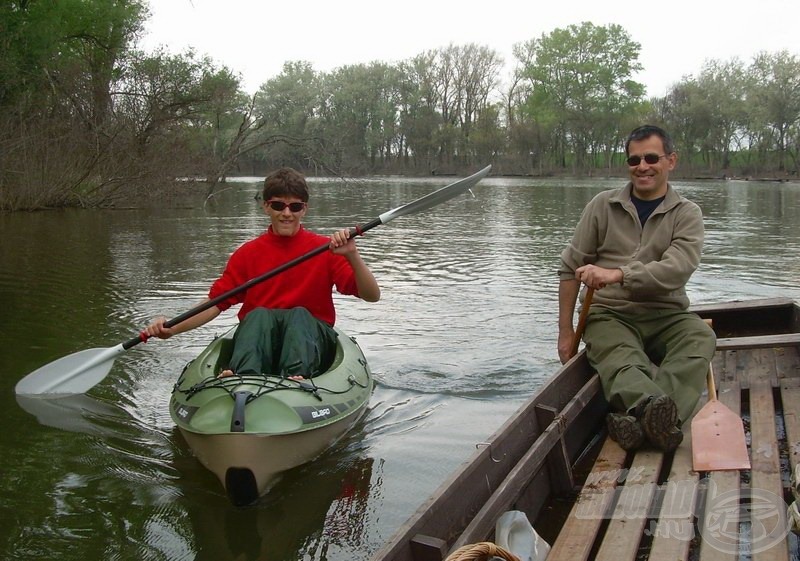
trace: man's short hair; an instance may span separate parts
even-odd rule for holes
[[[304,202],[308,202],[309,196],[309,192],[305,178],[301,173],[290,167],[284,167],[276,170],[266,177],[262,193],[263,201],[268,201],[275,197],[296,197]]]
[[[667,132],[663,129],[654,125],[643,125],[633,130],[629,135],[625,145],[625,151],[626,155],[629,155],[629,146],[632,141],[641,141],[655,135],[661,138],[665,154],[669,155],[675,152],[673,141]]]

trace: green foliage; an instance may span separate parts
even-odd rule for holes
[[[529,82],[529,98],[524,107],[529,120],[535,121],[541,116],[543,123],[542,129],[552,131],[549,147],[557,165],[565,166],[568,151],[575,156],[575,166],[579,169],[586,169],[592,166],[592,155],[605,150],[610,157],[615,139],[620,136],[619,123],[623,117],[636,110],[644,95],[644,87],[630,77],[641,68],[638,59],[640,47],[619,25],[598,26],[585,22],[551,32],[516,48],[516,55],[522,66],[520,72],[521,77]]]
[[[81,93],[102,107],[92,107],[95,111],[85,111],[87,116],[107,108],[108,90],[116,64],[138,32],[147,14],[144,4],[138,0],[62,0],[58,2],[32,0],[25,2],[12,2],[0,7],[0,27],[3,31],[3,55],[0,66],[0,105],[5,106],[23,102],[28,111],[39,105],[47,107],[58,101],[79,102]]]
[[[139,0],[66,0],[60,1],[30,0],[2,4],[0,8],[0,26],[2,30],[0,67],[0,208],[34,208],[45,205],[84,204],[101,188],[86,189],[86,185],[108,185],[103,168],[111,152],[109,139],[118,133],[112,119],[112,87],[118,67],[147,14],[144,5]]]
[[[749,97],[755,109],[754,115],[756,124],[762,127],[761,141],[766,144],[767,149],[773,147],[777,150],[778,169],[782,171],[786,170],[786,156],[792,157],[795,171],[798,167],[798,151],[800,147],[800,68],[800,59],[786,51],[773,54],[761,53],[755,59],[751,68],[751,87]]]
[[[673,87],[665,98],[654,100],[654,117],[660,120],[672,130],[684,161],[692,169],[705,170],[714,175],[729,173],[749,175],[770,172],[798,174],[798,143],[800,139],[800,59],[784,51],[774,54],[760,53],[748,67],[736,58],[730,61],[708,61],[697,77],[689,75]]]
[[[589,22],[567,26],[514,46],[514,68],[508,81],[501,78],[504,62],[495,50],[478,44],[448,45],[393,64],[380,61],[344,66],[323,74],[304,61],[287,62],[279,74],[266,80],[253,97],[243,92],[240,77],[231,70],[195,53],[140,52],[134,43],[147,16],[146,0],[16,0],[0,3],[0,210],[70,205],[110,205],[163,188],[175,189],[175,177],[204,177],[209,195],[228,173],[260,175],[281,164],[323,173],[459,173],[492,162],[499,173],[623,173],[623,143],[627,132],[646,121],[665,126],[674,135],[684,169],[689,174],[760,173],[797,174],[800,163],[800,59],[789,52],[761,53],[748,65],[740,61],[708,61],[697,75],[687,75],[662,98],[645,99],[645,87],[634,79],[640,69],[639,45],[618,25],[597,26]]]
[[[285,63],[282,72],[276,77],[269,80],[262,85],[256,96],[256,105],[262,117],[269,121],[266,130],[274,132],[282,132],[290,135],[301,136],[305,135],[315,116],[315,109],[320,105],[319,92],[320,84],[317,74],[310,63],[302,61]]]

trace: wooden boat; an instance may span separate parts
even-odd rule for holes
[[[311,379],[295,381],[276,376],[232,376],[220,379],[215,376],[227,365],[233,346],[234,328],[213,341],[199,356],[187,365],[173,389],[170,406],[170,415],[199,461],[219,478],[232,502],[237,505],[250,504],[266,491],[278,474],[293,467],[311,461],[347,432],[365,411],[373,388],[372,374],[356,341],[338,329],[336,356],[327,371]]]
[[[692,470],[691,433],[686,422],[684,443],[673,453],[665,454],[646,447],[628,454],[605,435],[604,419],[607,408],[597,376],[588,365],[584,350],[567,363],[441,486],[373,557],[373,561],[436,561],[461,555],[472,545],[493,541],[496,521],[507,510],[523,511],[539,535],[552,546],[547,561],[599,559],[618,561],[669,559],[737,559],[742,551],[756,559],[797,559],[797,542],[788,529],[785,505],[793,499],[788,489],[789,473],[800,461],[800,306],[790,299],[770,299],[693,307],[700,316],[712,320],[718,340],[713,366],[720,402],[743,415],[750,439],[749,450],[753,470],[698,473]]]

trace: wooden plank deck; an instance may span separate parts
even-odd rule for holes
[[[605,517],[613,504],[616,487],[623,474],[627,453],[615,442],[607,437],[599,455],[593,466],[581,493],[548,556],[548,561],[584,561],[588,559]]]
[[[597,561],[634,561],[639,547],[639,541],[644,535],[652,502],[654,498],[660,472],[664,459],[664,454],[658,451],[645,449],[636,453],[630,469],[620,490],[605,536],[601,543],[596,557]]]
[[[659,512],[660,516],[655,524],[651,552],[649,557],[650,561],[671,561],[688,558],[690,545],[694,535],[694,518],[696,510],[699,480],[698,473],[692,470],[691,431],[686,429],[683,443],[675,452],[667,481],[664,486],[665,490]]]
[[[746,362],[745,373],[750,377],[750,407],[752,440],[750,450],[752,467],[751,474],[751,491],[760,490],[782,498],[783,488],[781,480],[780,457],[776,432],[775,409],[772,390],[777,384],[773,349],[755,350]],[[768,535],[784,526],[786,513],[785,506],[775,512],[759,513],[754,509],[750,509],[751,540],[755,538],[759,523],[762,524]],[[789,561],[788,545],[783,539],[779,543],[765,551],[754,552],[753,560]]]
[[[720,402],[749,419],[751,472],[734,471],[699,474],[692,470],[690,430],[685,430],[685,439],[675,453],[665,455],[646,448],[628,455],[607,438],[587,480],[553,546],[547,561],[583,561],[589,559],[608,561],[668,561],[696,559],[703,561],[736,560],[743,554],[755,561],[787,561],[800,557],[797,539],[787,532],[786,503],[789,474],[800,462],[800,355],[797,337],[773,336],[766,347],[756,345],[753,337],[723,340],[714,361]],[[767,338],[759,338],[762,346]]]

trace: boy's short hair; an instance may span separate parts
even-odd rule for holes
[[[276,170],[267,176],[265,180],[262,195],[264,203],[276,197],[296,197],[304,202],[308,202],[309,198],[309,192],[305,178],[301,173],[290,167],[284,167]]]

